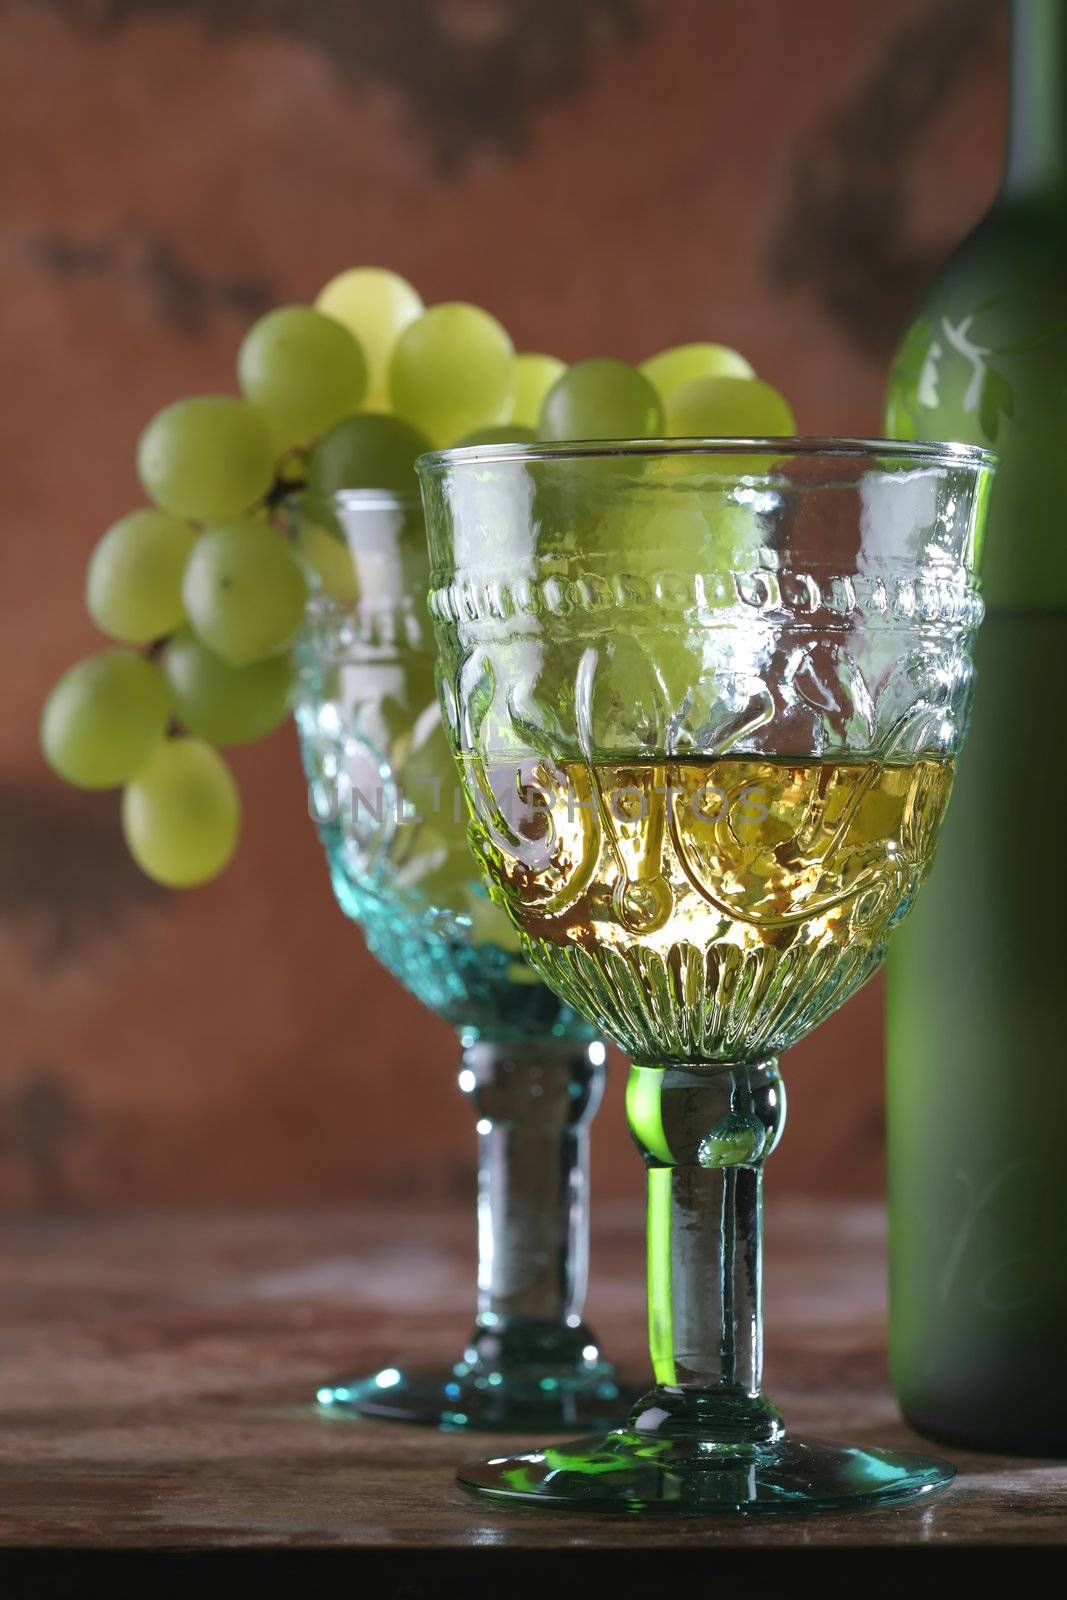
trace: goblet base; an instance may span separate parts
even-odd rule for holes
[[[660,1438],[628,1429],[617,1429],[596,1440],[583,1439],[523,1455],[467,1464],[456,1475],[461,1486],[478,1497],[502,1503],[537,1505],[559,1509],[685,1516],[801,1514],[858,1509],[911,1499],[948,1484],[956,1469],[942,1460],[909,1453],[782,1439],[766,1444],[722,1445],[696,1439]]]
[[[599,1362],[594,1368],[572,1375],[525,1373],[471,1373],[462,1361],[453,1367],[388,1368],[376,1374],[337,1380],[318,1389],[317,1402],[332,1413],[434,1427],[449,1431],[535,1432],[558,1429],[604,1430],[629,1412],[640,1390],[620,1385],[609,1362]]]

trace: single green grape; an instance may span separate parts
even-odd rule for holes
[[[589,537],[596,541],[592,548],[603,551],[609,562],[608,571],[617,565],[620,571],[645,576],[671,571],[684,572],[701,569],[706,557],[707,528],[698,503],[676,494],[661,493],[653,496],[617,497],[616,502],[603,508]]]
[[[403,494],[418,495],[418,486],[414,468],[415,459],[430,448],[429,441],[407,422],[397,417],[367,412],[342,421],[320,439],[311,452],[307,478],[309,498],[315,505],[328,507],[335,494],[344,489],[384,489]]]
[[[244,744],[261,739],[278,727],[286,717],[292,676],[291,661],[287,654],[276,655],[244,667],[234,667],[210,651],[188,627],[175,634],[163,652],[160,665],[177,717],[190,733],[217,745]]]
[[[308,457],[306,449],[300,448],[290,448],[276,461],[275,476],[283,484],[302,485],[306,482]]]
[[[491,900],[480,883],[468,880],[464,886],[463,911],[469,920],[471,943],[477,946],[493,946],[509,954],[521,955],[521,938],[506,912]],[[509,977],[518,982],[538,982],[537,975],[522,962],[517,960],[512,965],[516,970],[509,969]]]
[[[416,823],[411,857],[403,865],[404,888],[415,888],[437,909],[462,914],[466,905],[465,896],[471,879],[476,871],[461,830],[454,838],[451,829],[437,827],[433,820]],[[427,808],[424,799],[411,795],[405,786],[405,794],[419,805],[420,813],[425,813]]]
[[[237,361],[238,382],[244,396],[268,419],[275,441],[283,450],[316,437],[338,421],[358,410],[367,393],[367,366],[362,348],[346,326],[320,311],[302,306],[287,306],[272,311],[252,325],[241,344]]]
[[[640,364],[640,370],[655,387],[669,416],[671,396],[685,385],[707,377],[754,378],[754,368],[740,353],[724,345],[704,342],[681,345],[660,352]]]
[[[360,587],[351,552],[345,540],[318,523],[301,517],[295,529],[295,541],[297,552],[311,574],[311,586],[340,604],[353,605],[360,599]]]
[[[465,847],[466,811],[456,803],[460,792],[460,780],[454,757],[438,710],[432,683],[428,685],[430,696],[426,712],[417,716],[404,750],[401,771],[402,783],[408,797],[420,813],[433,818],[436,827],[452,829],[451,837],[461,845],[460,860],[469,877],[475,869]],[[462,826],[455,821],[457,809],[462,820]]]
[[[367,407],[384,412],[390,408],[389,385],[389,362],[397,339],[402,331],[424,311],[424,304],[411,284],[394,272],[381,268],[363,267],[347,270],[330,280],[315,299],[316,309],[336,319],[357,338],[365,354],[368,371]]]
[[[672,394],[666,408],[667,436],[684,438],[777,437],[791,435],[795,429],[793,413],[783,396],[768,383],[755,378],[709,377],[684,385]]]
[[[635,368],[623,362],[609,359],[588,359],[570,366],[555,382],[545,397],[539,422],[539,435],[544,440],[619,440],[657,437],[662,431],[663,415],[660,400],[652,384]]]
[[[168,888],[193,887],[215,877],[232,858],[240,828],[240,799],[237,786],[226,762],[211,746],[200,739],[181,737],[163,741],[134,781],[125,788],[122,800],[122,828],[129,851],[146,875]]]
[[[390,363],[390,393],[394,409],[422,431],[439,447],[472,431],[507,420],[513,405],[515,358],[512,342],[503,326],[486,311],[461,301],[434,306],[405,328],[396,343]]]
[[[187,398],[163,408],[144,428],[137,446],[137,463],[140,480],[153,502],[176,515],[203,521],[235,517],[248,510],[267,493],[273,480],[276,450],[267,423],[254,407],[240,399],[215,395]]]
[[[474,430],[457,441],[455,447],[460,448],[500,444],[523,444],[537,442],[538,436],[535,429],[511,422]]]
[[[302,622],[308,584],[298,560],[287,543],[268,525],[253,521],[236,521],[207,527],[197,541],[186,567],[182,592],[187,615],[201,641],[232,666],[245,666],[280,652],[289,644]]]
[[[126,643],[143,644],[171,633],[184,618],[181,588],[183,569],[197,537],[197,529],[188,522],[159,509],[144,509],[130,513],[112,525],[95,546],[87,569],[86,598],[88,612],[103,632]]]
[[[515,364],[515,393],[511,421],[536,431],[543,403],[548,391],[566,370],[566,364],[558,358],[540,353],[525,353],[517,356]]]
[[[117,649],[101,651],[70,668],[55,685],[43,708],[40,732],[43,753],[54,770],[69,783],[84,788],[109,788],[129,781],[145,764],[164,735],[170,710],[167,688],[155,666],[143,656]]]
[[[699,576],[704,605],[714,607],[734,600],[733,583],[720,584],[718,575],[750,571],[766,538],[760,515],[745,499],[736,500],[733,475],[744,470],[744,458],[731,457],[732,467],[721,488],[713,483],[714,460],[702,466],[699,488],[691,488],[678,474],[684,470],[692,475],[692,457],[665,455],[652,461],[643,476],[647,494],[618,500],[598,511],[591,526],[582,530],[583,541],[606,557],[608,568],[649,579],[670,572],[693,586]],[[670,640],[664,637],[662,654],[666,656]]]

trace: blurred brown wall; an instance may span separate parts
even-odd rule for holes
[[[455,1090],[455,1041],[378,970],[335,907],[305,810],[291,731],[238,756],[247,825],[237,864],[211,888],[176,897],[151,889],[123,856],[114,798],[68,794],[46,773],[35,747],[40,698],[62,667],[95,645],[81,599],[83,563],[99,531],[140,499],[131,464],[136,430],[158,406],[184,393],[231,388],[235,342],[261,306],[307,298],[344,265],[388,263],[412,278],[426,299],[473,298],[499,314],[521,347],[638,358],[672,342],[707,337],[738,345],[793,400],[802,432],[876,432],[887,356],[934,266],[985,207],[995,187],[1003,113],[1004,5],[989,0],[309,0],[13,0],[0,11],[0,125],[3,129],[3,682],[10,701],[0,733],[0,1201],[10,1207],[445,1194],[468,1185],[473,1153],[468,1113]],[[880,994],[873,986],[792,1056],[790,1132],[772,1168],[778,1187],[875,1190],[881,1182]],[[640,1175],[624,1134],[618,1076],[595,1137],[597,1194],[637,1193]]]

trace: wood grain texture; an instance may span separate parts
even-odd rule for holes
[[[451,1479],[458,1462],[477,1453],[501,1453],[500,1437],[450,1435],[319,1415],[307,1399],[323,1376],[398,1359],[426,1359],[457,1351],[468,1329],[471,1262],[468,1218],[400,1207],[389,1212],[182,1216],[6,1224],[3,1234],[4,1310],[0,1348],[0,1549],[347,1550],[374,1552],[658,1551],[835,1548],[1043,1545],[1067,1539],[1067,1466],[956,1454],[960,1474],[955,1487],[917,1506],[806,1520],[648,1522],[485,1509],[458,1493]],[[883,1349],[883,1249],[880,1210],[864,1203],[841,1208],[778,1196],[769,1203],[768,1384],[793,1431],[869,1444],[913,1445],[886,1385]],[[640,1216],[616,1206],[597,1219],[591,1312],[605,1346],[641,1377]]]

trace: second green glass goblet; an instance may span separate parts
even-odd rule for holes
[[[981,451],[843,441],[727,441],[457,450],[420,461],[431,544],[442,703],[472,808],[471,842],[536,971],[633,1060],[627,1098],[629,1128],[648,1168],[649,1328],[655,1384],[623,1426],[601,1437],[464,1467],[461,1484],[504,1501],[681,1513],[807,1511],[905,1499],[949,1481],[954,1469],[927,1456],[793,1440],[761,1386],[761,1177],[783,1126],[785,1103],[776,1056],[815,1028],[874,972],[930,865],[968,715],[973,634],[982,613],[973,568],[992,460]]]
[[[318,1400],[333,1411],[454,1428],[604,1427],[626,1409],[614,1373],[583,1318],[588,1246],[588,1135],[603,1085],[605,1050],[589,1025],[530,971],[509,921],[488,899],[466,844],[463,804],[434,689],[434,653],[425,606],[429,563],[419,501],[376,491],[341,493],[327,516],[344,536],[352,559],[352,599],[315,595],[297,651],[296,715],[311,804],[339,905],[362,927],[371,952],[423,1003],[455,1027],[463,1044],[458,1083],[475,1109],[479,1145],[477,1318],[468,1346],[454,1363],[414,1368],[403,1362],[324,1383]],[[296,535],[332,539],[292,507]]]

